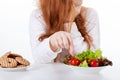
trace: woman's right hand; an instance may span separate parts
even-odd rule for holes
[[[50,41],[50,46],[51,48],[54,52],[59,49],[65,49],[63,48],[68,49],[69,53],[72,55],[74,55],[74,50],[73,41],[71,37],[70,33],[64,31],[61,31],[57,32],[50,36],[50,40],[49,43]]]

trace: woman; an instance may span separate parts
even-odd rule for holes
[[[39,0],[39,8],[36,10],[32,12],[30,19],[30,37],[33,55],[34,59],[35,59],[35,63],[47,63],[57,61],[61,61],[65,55],[68,55],[68,53],[73,56],[74,55],[88,49],[95,50],[99,48],[99,27],[98,18],[96,12],[91,8],[87,8],[82,6],[82,0]]]

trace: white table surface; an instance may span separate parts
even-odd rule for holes
[[[0,71],[0,80],[120,80],[120,71],[118,66],[116,66],[108,67],[103,70],[98,74],[90,75],[92,74],[79,74],[75,73],[69,68],[62,64],[58,63],[52,63],[50,64],[44,64],[37,66],[35,66],[25,71],[21,71],[11,72]]]

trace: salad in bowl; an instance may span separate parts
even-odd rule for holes
[[[63,61],[63,62],[69,66],[73,69],[78,71],[79,70],[86,73],[86,72],[89,73],[98,73],[100,70],[109,65],[112,66],[113,62],[112,64],[112,61],[111,61],[105,57],[102,56],[102,51],[99,49],[94,51],[90,50],[84,51],[81,53],[79,53],[74,56],[70,56],[70,55],[65,57]]]

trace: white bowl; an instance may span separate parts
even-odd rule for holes
[[[28,67],[16,68],[0,68],[0,71],[11,72],[21,71],[25,71],[31,66],[26,66]]]
[[[99,74],[100,71],[107,67],[108,66],[98,67],[81,67],[69,65],[64,64],[66,65],[66,66],[70,68],[70,69],[76,73],[82,74],[80,73],[91,74]]]

